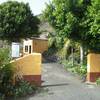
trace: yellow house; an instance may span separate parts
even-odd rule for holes
[[[48,50],[48,40],[47,39],[35,38],[31,38],[33,39],[28,39],[23,41],[23,52],[24,56],[26,54],[34,53],[32,52],[38,53],[42,53],[47,50]]]

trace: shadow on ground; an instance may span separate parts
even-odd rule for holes
[[[44,87],[50,87],[61,86],[65,86],[70,84],[67,83],[63,83],[59,84],[53,84],[41,86]]]

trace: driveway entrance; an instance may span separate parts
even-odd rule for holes
[[[42,80],[44,81],[42,85],[43,86],[43,90],[40,90],[42,91],[36,94],[36,95],[31,97],[27,99],[22,99],[25,100],[100,100],[100,87],[96,87],[95,85],[87,85],[86,83],[82,83],[81,80],[77,79],[79,78],[70,73],[66,71],[65,70],[62,66],[62,65],[55,63],[46,63],[41,66],[43,67]]]

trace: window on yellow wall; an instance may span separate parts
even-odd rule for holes
[[[28,46],[25,46],[25,52],[28,52]]]

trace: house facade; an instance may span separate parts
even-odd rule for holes
[[[23,55],[27,54],[36,53],[42,53],[47,50],[48,50],[48,40],[47,39],[35,38],[31,38],[33,39],[28,39],[23,41]]]

